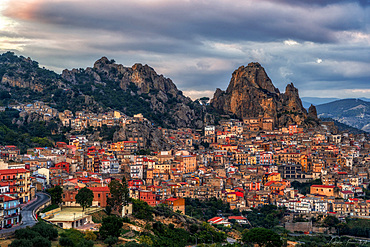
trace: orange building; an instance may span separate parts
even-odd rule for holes
[[[110,191],[108,186],[103,186],[105,187],[87,187],[93,192],[94,196],[92,206],[104,207],[104,209],[107,205],[107,199],[110,195]],[[78,189],[74,189],[76,190],[65,190],[62,195],[63,205],[68,206],[76,206],[80,205],[76,202],[76,196],[78,193]]]
[[[164,203],[170,207],[175,213],[177,210],[181,211],[182,214],[185,214],[185,199],[183,198],[176,198],[172,197],[165,200]]]
[[[310,194],[326,196],[334,196],[334,190],[335,186],[323,185],[312,185],[310,188]]]
[[[180,156],[176,157],[176,160],[180,162],[181,171],[185,173],[191,173],[196,171],[197,167],[197,165],[196,156],[190,155],[182,155],[184,156]]]

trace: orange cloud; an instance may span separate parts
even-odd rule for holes
[[[3,15],[8,17],[11,18],[21,20],[33,20],[37,18],[37,11],[43,3],[43,0],[21,0],[17,1],[9,1],[3,12]]]

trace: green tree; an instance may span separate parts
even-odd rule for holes
[[[328,215],[323,221],[323,225],[327,227],[333,227],[337,226],[340,222],[338,218],[334,216],[330,215]]]
[[[133,214],[135,218],[146,220],[153,220],[153,214],[152,216],[153,209],[144,201],[140,200],[132,199],[133,205]]]
[[[46,238],[40,236],[38,237],[37,237],[31,240],[31,241],[33,245],[33,247],[51,247],[51,241]]]
[[[8,246],[11,247],[32,247],[33,245],[31,241],[24,239],[16,239]]]
[[[35,232],[36,232],[43,237],[51,241],[52,240],[56,239],[58,236],[58,230],[51,225],[43,222],[37,222],[31,229]]]
[[[74,247],[75,245],[74,243],[70,238],[66,237],[62,237],[60,238],[59,239],[59,244],[64,247]]]
[[[107,237],[104,241],[104,243],[108,245],[110,247],[117,243],[118,242],[118,238],[116,237],[111,236]]]
[[[63,189],[58,185],[54,187],[47,190],[47,191],[50,195],[51,196],[51,200],[52,204],[58,204],[62,203],[62,197]]]
[[[112,215],[113,216],[108,216],[104,218],[103,217],[102,224],[99,230],[100,236],[104,239],[108,238],[109,236],[118,237],[120,236],[120,231],[123,225],[123,223],[122,218]]]
[[[97,235],[92,231],[87,231],[85,234],[84,238],[87,240],[91,240],[95,241],[97,239]]]
[[[93,192],[89,189],[85,187],[81,189],[80,189],[78,193],[75,198],[77,203],[78,203],[83,207],[83,211],[84,211],[86,207],[90,207],[92,204],[92,203],[94,196]]]
[[[244,230],[242,234],[242,242],[252,244],[256,244],[260,247],[278,247],[282,246],[283,243],[281,239],[279,234],[276,233],[272,230],[264,228],[255,228],[248,230]]]
[[[20,239],[26,239],[30,240],[39,236],[40,236],[40,234],[32,230],[31,228],[27,227],[28,228],[20,229],[15,231],[15,238]]]
[[[118,180],[112,180],[109,184],[108,186],[110,190],[110,195],[112,196],[107,199],[108,203],[109,207],[110,206],[116,211],[117,211],[120,215],[122,211],[122,207],[127,205],[130,199],[129,196],[129,192],[126,180],[123,176],[122,183]]]

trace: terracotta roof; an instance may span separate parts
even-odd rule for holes
[[[103,187],[89,187],[87,188],[94,192],[110,192],[109,187],[105,186]]]

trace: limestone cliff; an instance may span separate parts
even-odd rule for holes
[[[239,118],[259,117],[260,116],[274,118],[276,126],[282,126],[293,123],[302,124],[307,117],[307,111],[305,110],[299,97],[298,90],[294,87],[293,83],[287,85],[285,93],[281,93],[275,87],[262,66],[258,63],[251,63],[246,66],[242,66],[235,70],[228,87],[226,91],[222,91],[221,89],[217,89],[211,102],[211,105],[218,110],[235,116]]]
[[[141,113],[148,119],[161,125],[175,128],[178,127],[192,127],[199,128],[203,126],[202,115],[203,113],[202,106],[193,102],[190,98],[184,96],[171,80],[162,75],[158,75],[149,65],[136,64],[131,67],[125,67],[105,57],[103,57],[94,63],[93,68],[67,70],[63,70],[62,77],[72,84],[79,85],[89,89],[81,93],[92,94],[96,102],[100,101],[107,102],[107,106],[121,110],[129,115]],[[98,100],[101,94],[106,95],[103,97],[112,97],[116,99],[115,102],[110,103],[107,99]],[[128,101],[125,104],[119,101]],[[119,108],[122,103],[122,107]]]

